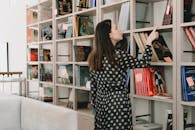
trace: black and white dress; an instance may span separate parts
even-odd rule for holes
[[[125,86],[126,78],[126,72],[127,68],[133,69],[135,68],[139,68],[148,67],[151,60],[151,57],[152,53],[150,47],[151,46],[147,46],[143,55],[143,58],[141,59],[134,58],[125,52],[120,50],[116,50],[116,56],[115,58],[118,63],[118,65],[113,65],[109,64],[107,59],[105,56],[102,61],[103,67],[101,71],[90,71],[91,89],[92,103],[93,103],[95,111],[95,130],[133,130],[132,128],[131,113],[131,106],[129,96],[127,90]]]

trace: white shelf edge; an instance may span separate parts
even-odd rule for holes
[[[194,26],[195,26],[195,21],[191,22],[181,23],[180,26],[181,27]]]
[[[75,89],[87,91],[90,91],[90,88],[88,88],[85,86],[79,86],[81,87],[76,86]]]
[[[173,62],[167,63],[169,62],[151,62],[151,65],[156,66],[173,66]]]
[[[57,43],[64,42],[68,42],[73,41],[74,38],[72,36],[71,38],[59,39],[56,40]]]
[[[188,106],[193,106],[191,107],[195,106],[195,101],[191,101],[189,102],[185,101],[181,101],[181,105]]]
[[[57,65],[65,65],[74,64],[74,62],[69,61],[67,62],[56,62]]]
[[[82,36],[74,37],[75,41],[76,40],[89,39],[91,39],[95,37],[94,35],[85,35],[87,36]]]
[[[135,98],[147,100],[151,100],[160,102],[171,103],[172,104],[173,103],[173,99],[168,99],[170,98],[165,99],[153,97],[151,96],[152,97],[148,96],[142,96],[138,95],[134,95],[131,97]]]
[[[86,66],[88,66],[88,62],[87,61],[85,62],[74,62],[76,66],[77,65],[83,66],[81,65]]]
[[[56,83],[56,85],[55,86],[67,88],[76,88],[72,85],[69,85]]]
[[[74,16],[73,15],[71,12],[70,14],[66,14],[61,16],[57,16],[56,19],[57,20],[65,19],[66,18]]]
[[[72,13],[75,15],[80,15],[86,13],[95,12],[97,8],[98,7],[95,7],[81,11],[79,11]]]
[[[53,42],[53,40],[48,40],[44,41],[40,41],[39,44],[52,44]]]
[[[51,61],[39,61],[40,64],[51,64],[52,66],[53,62]]]
[[[52,24],[52,18],[48,18],[50,19],[42,20],[40,21],[39,24],[43,24],[51,22]]]
[[[27,61],[27,64],[30,65],[38,65],[38,61]]]
[[[135,29],[131,32],[136,32],[134,33],[139,32],[152,31],[154,27],[149,27],[145,28]],[[157,30],[166,30],[173,29],[173,25],[165,25],[161,26],[157,26]]]
[[[183,62],[182,61],[181,66],[195,66],[195,62]]]
[[[129,2],[131,1],[129,0],[121,0],[118,2],[111,2],[107,4],[103,5],[100,6],[101,9],[105,9],[111,7],[122,4],[122,3],[130,1]]]

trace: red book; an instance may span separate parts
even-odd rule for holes
[[[194,31],[193,27],[189,27],[189,31],[190,31],[195,42],[195,29]]]
[[[195,41],[191,33],[188,28],[184,28],[184,31],[187,37],[187,38],[189,41],[194,50],[195,50]]]
[[[38,49],[34,48],[36,49],[32,48],[30,51],[30,61],[38,61]]]
[[[151,75],[150,68],[136,68],[138,69],[134,69],[135,79],[135,87],[136,93],[137,95],[148,96],[152,96],[154,95],[153,90],[153,86],[151,78]]]

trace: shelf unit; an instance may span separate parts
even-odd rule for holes
[[[136,116],[147,114],[150,114],[150,118],[145,118],[147,119],[153,123],[164,125],[165,117],[165,111],[169,108],[172,112],[173,125],[172,129],[175,130],[177,129],[176,116],[176,83],[176,15],[176,1],[172,0],[173,16],[172,20],[172,24],[168,25],[162,25],[163,18],[166,6],[167,1],[157,0],[133,0],[131,4],[131,19],[131,30],[132,30],[130,34],[131,38],[131,54],[135,56],[135,51],[134,51],[136,43],[133,36],[135,33],[144,32],[151,32],[154,26],[157,26],[157,30],[164,38],[172,54],[172,62],[168,63],[163,61],[153,62],[152,61],[151,66],[155,67],[159,67],[159,66],[164,68],[165,79],[166,85],[166,90],[171,96],[171,98],[151,97],[137,95],[135,92],[135,87],[131,87],[131,93],[130,98],[131,96],[132,107],[133,125],[135,128],[136,124]],[[141,15],[140,14],[139,10],[135,7],[139,8],[140,4],[147,4],[146,11],[146,16],[145,20],[149,22],[142,25],[137,21],[140,21],[137,16]],[[131,86],[135,86],[134,78],[135,78],[133,73],[132,71],[131,82]],[[139,107],[143,107],[143,105],[145,106],[146,110],[145,109],[143,113],[141,113]],[[157,9],[161,6],[162,10]]]
[[[172,9],[172,24],[166,25],[162,25],[164,15],[167,2],[167,0],[112,0],[115,2],[105,3],[105,0],[96,0],[96,7],[80,10],[77,7],[79,3],[78,0],[72,0],[72,12],[64,15],[57,15],[56,7],[57,5],[56,0],[40,0],[38,4],[27,8],[29,10],[36,13],[37,19],[32,22],[27,24],[26,28],[29,29],[36,30],[38,37],[31,35],[35,40],[28,41],[27,50],[31,48],[37,48],[39,52],[44,46],[50,46],[52,56],[50,61],[40,61],[40,52],[37,61],[31,61],[27,57],[27,69],[33,66],[37,66],[39,70],[43,65],[52,67],[52,82],[45,82],[40,80],[40,71],[38,71],[38,79],[27,78],[27,82],[29,87],[31,82],[37,82],[38,85],[47,86],[49,85],[53,92],[53,103],[57,105],[65,104],[66,106],[70,105],[71,108],[78,111],[86,113],[92,116],[92,110],[88,106],[90,103],[90,96],[89,91],[91,90],[84,85],[80,85],[78,81],[79,76],[78,72],[82,70],[82,68],[87,68],[88,66],[86,61],[77,61],[74,47],[84,45],[93,47],[94,39],[94,34],[80,36],[74,31],[78,28],[74,26],[76,16],[92,16],[93,20],[94,26],[102,20],[110,18],[117,24],[120,24],[120,13],[123,11],[122,6],[129,1],[129,15],[127,14],[129,22],[127,27],[123,29],[123,33],[130,41],[130,51],[131,55],[136,56],[136,42],[134,38],[134,34],[142,32],[149,33],[153,30],[154,26],[157,26],[157,31],[162,34],[172,54],[172,62],[167,62],[161,61],[155,62],[151,62],[151,66],[156,67],[162,67],[164,68],[167,91],[171,96],[171,98],[164,98],[148,96],[141,96],[136,94],[134,76],[133,70],[131,70],[130,87],[130,95],[132,106],[132,110],[133,126],[135,127],[137,123],[135,117],[144,114],[150,114],[152,117],[147,119],[153,123],[164,124],[164,116],[165,110],[169,109],[172,111],[173,119],[173,130],[183,129],[183,115],[182,115],[184,106],[194,107],[194,103],[185,102],[180,99],[182,99],[180,69],[181,66],[195,66],[194,62],[189,60],[187,61],[184,60],[182,48],[183,34],[182,28],[189,26],[194,26],[195,22],[182,22],[183,4],[183,0],[171,0]],[[52,25],[52,40],[42,41],[41,37],[43,28],[48,24]],[[58,31],[59,26],[64,26],[64,24],[68,24],[64,28],[72,27],[71,35],[62,38]],[[60,76],[64,76],[60,69],[64,70],[67,66],[71,72],[65,72],[72,76],[70,81],[66,81]],[[41,6],[47,7],[50,13],[42,12],[52,17],[48,18],[42,18],[40,12],[42,11]],[[87,105],[84,110],[80,104],[81,96],[82,94],[86,96]],[[144,18],[140,19],[143,14],[145,15]],[[145,110],[142,109],[144,104]],[[144,7],[141,10],[140,7]],[[27,73],[30,73],[28,69]]]
[[[181,0],[177,2],[177,10],[178,14],[177,19],[178,19],[177,26],[177,36],[178,40],[177,53],[177,77],[178,84],[176,85],[178,86],[177,93],[177,116],[178,114],[180,118],[177,118],[178,126],[178,130],[188,129],[193,130],[195,129],[195,119],[193,116],[193,115],[195,111],[195,105],[194,101],[189,101],[185,99],[184,98],[184,86],[182,80],[182,75],[183,75],[182,71],[182,67],[193,67],[195,66],[194,61],[194,56],[193,49],[187,36],[184,31],[184,28],[194,27],[195,25],[195,20],[193,16],[191,21],[184,21],[184,0]],[[191,9],[191,13],[194,14],[195,12],[195,2],[193,1],[192,0]],[[186,125],[184,121],[184,119],[186,121]],[[191,124],[191,128],[186,126],[190,126]]]
[[[44,89],[46,94],[48,93],[47,89],[49,89],[49,92],[52,93],[53,104],[59,105],[63,105],[82,112],[87,113],[92,116],[92,111],[89,105],[90,103],[90,96],[89,91],[91,90],[84,85],[83,86],[83,82],[78,82],[78,74],[75,70],[81,71],[81,72],[85,71],[88,66],[87,61],[77,61],[75,56],[75,52],[74,48],[78,46],[93,46],[93,42],[94,36],[93,34],[88,35],[80,36],[74,32],[75,27],[73,27],[74,21],[74,17],[79,16],[93,16],[94,28],[98,20],[97,11],[99,7],[93,7],[88,9],[78,10],[78,1],[72,1],[72,13],[68,13],[64,15],[58,15],[56,10],[57,6],[56,0],[40,0],[37,4],[30,7],[27,7],[27,11],[36,12],[37,17],[36,22],[30,23],[28,21],[26,28],[28,29],[33,27],[33,30],[36,26],[37,34],[36,41],[31,42],[27,41],[27,51],[32,46],[36,46],[38,53],[38,59],[35,61],[30,61],[28,57],[29,57],[29,51],[27,57],[27,71],[29,76],[32,71],[32,66],[36,65],[38,69],[38,76],[36,79],[28,78],[27,82],[29,90],[29,97],[30,95],[30,88],[35,87],[30,83],[36,83],[36,91],[34,90],[31,92],[38,92],[36,96],[37,99],[44,100],[40,95],[44,95]],[[69,37],[64,37],[60,36],[59,30],[58,26],[63,26],[63,29],[65,24],[72,27],[72,31]],[[52,81],[42,81],[41,74],[41,68],[50,69],[52,76]],[[52,39],[48,40],[43,37],[43,29],[48,28],[46,27],[52,25]],[[43,61],[43,57],[40,56],[44,53],[44,48],[45,50],[50,49],[50,60]],[[65,77],[65,73],[71,74],[71,81],[66,81]],[[64,68],[68,67],[72,71],[68,72],[64,72]],[[84,109],[82,103],[86,104]],[[58,70],[62,68],[62,71]]]

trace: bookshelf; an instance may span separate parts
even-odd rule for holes
[[[137,51],[138,41],[135,36],[143,35],[147,36],[153,29],[156,25],[159,33],[163,38],[171,54],[171,59],[165,60],[164,58],[152,61],[150,66],[155,67],[163,68],[163,75],[165,82],[165,89],[169,96],[170,97],[156,96],[148,96],[137,94],[134,70],[130,71],[130,95],[132,106],[132,115],[134,129],[139,122],[135,120],[137,116],[148,114],[151,116],[143,119],[151,123],[155,123],[164,126],[164,113],[168,110],[172,110],[173,130],[183,129],[183,122],[184,116],[180,114],[183,113],[186,107],[192,115],[194,110],[194,102],[186,102],[182,100],[181,66],[194,66],[194,53],[190,52],[192,48],[190,44],[186,44],[187,39],[183,30],[186,27],[195,26],[195,20],[188,22],[183,22],[183,0],[178,1],[178,0],[96,0],[96,6],[94,6],[94,0],[89,1],[88,5],[81,5],[78,0],[72,0],[71,6],[63,5],[67,6],[66,11],[60,10],[56,10],[56,7],[61,8],[60,4],[55,0],[40,0],[37,4],[27,8],[27,16],[32,19],[27,19],[27,60],[27,73],[28,75],[27,84],[29,88],[33,88],[32,93],[37,92],[37,98],[42,100],[44,92],[52,98],[53,104],[66,106],[77,111],[86,113],[92,117],[92,111],[90,107],[90,89],[85,85],[87,81],[88,65],[86,61],[86,56],[80,56],[77,51],[84,50],[90,52],[94,42],[94,28],[97,23],[105,19],[111,19],[122,28],[123,35],[130,41],[130,51],[131,55],[140,57],[141,51]],[[163,25],[164,18],[167,7],[167,1],[169,1],[171,9],[172,19],[170,24],[170,19],[167,18],[168,23]],[[30,59],[30,55],[33,49],[34,50],[38,51],[38,59],[34,60]],[[47,71],[50,78],[46,80],[42,80],[42,68]],[[87,19],[89,26],[87,32],[83,28]],[[194,120],[191,115],[189,122]],[[45,55],[49,53],[49,58]],[[35,76],[38,72],[38,77]],[[84,73],[86,77],[82,75]],[[143,105],[145,109],[143,110]]]
[[[92,116],[92,111],[90,105],[90,88],[87,88],[85,85],[88,79],[88,65],[86,61],[87,56],[92,49],[93,44],[94,40],[94,28],[98,20],[98,16],[97,12],[98,8],[98,3],[96,7],[94,1],[92,0],[86,5],[80,5],[79,0],[70,0],[70,5],[62,2],[63,1],[49,0],[40,0],[37,4],[27,8],[27,27],[26,25],[27,33],[27,73],[28,77],[27,82],[28,89],[29,91],[28,96],[34,98],[45,101],[51,102],[54,104],[67,107],[87,114]],[[86,26],[90,31],[84,31],[85,22],[91,26]],[[88,54],[83,55],[83,51]],[[32,57],[36,57],[36,59],[32,59]],[[64,11],[63,8],[67,8]],[[78,26],[81,24],[82,26]]]
[[[182,117],[177,119],[178,125],[178,129],[182,130],[183,129],[189,129],[194,130],[195,128],[195,120],[193,116],[195,108],[194,99],[191,100],[191,96],[186,96],[189,94],[194,91],[192,90],[188,91],[186,90],[186,86],[190,88],[190,86],[188,83],[187,77],[191,77],[191,75],[187,75],[187,70],[184,71],[182,70],[192,67],[193,69],[194,65],[193,41],[194,40],[190,41],[190,35],[192,35],[190,28],[193,28],[195,25],[195,21],[194,17],[190,17],[189,14],[190,13],[194,14],[195,12],[195,1],[190,1],[182,0],[177,3],[178,10],[177,8],[178,15],[177,20],[178,18],[177,29],[178,34],[177,32],[178,41],[180,41],[178,46],[177,47],[177,53],[178,57],[177,64],[177,75],[179,75],[177,80],[179,81],[178,83],[178,87],[177,91],[178,95],[177,102],[178,102],[177,109],[177,114],[181,114],[178,116]],[[191,32],[189,36],[186,31],[187,31]],[[183,76],[186,75],[186,77]],[[183,81],[187,80],[186,81],[186,82]]]

